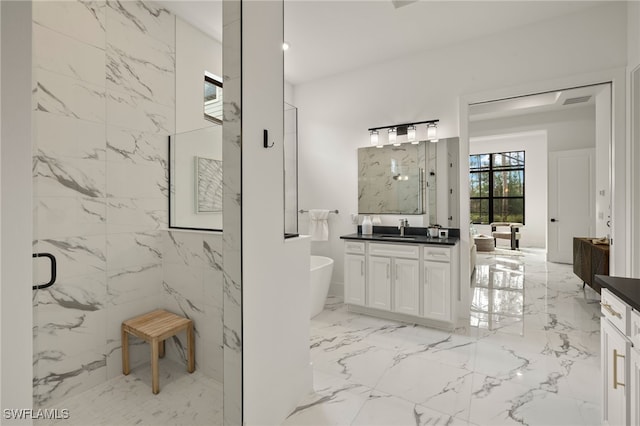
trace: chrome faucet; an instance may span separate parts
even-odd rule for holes
[[[405,219],[399,219],[400,223],[401,224],[397,227],[400,231],[400,236],[404,236],[405,227],[409,226],[408,219],[404,218]]]

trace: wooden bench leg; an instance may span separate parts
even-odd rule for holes
[[[128,334],[125,330],[124,323],[121,327],[121,340],[122,350],[121,348],[122,356],[122,370],[124,375],[128,375],[130,373],[129,358],[129,353]]]
[[[152,379],[152,390],[153,394],[159,394],[159,347],[160,343],[155,339],[150,342],[151,343],[151,347]]]
[[[194,336],[193,323],[191,322],[187,328],[187,335],[188,357],[188,372],[192,374],[195,370],[195,340]]]

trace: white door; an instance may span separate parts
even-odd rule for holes
[[[451,292],[450,263],[424,261],[424,304],[423,302],[424,310],[423,316],[432,319],[444,321],[451,321]]]
[[[361,255],[346,254],[344,267],[345,271],[345,304],[365,305],[365,257]]]
[[[411,315],[419,315],[419,264],[418,260],[402,259],[394,259],[394,290],[395,294],[394,305],[394,311]]]
[[[391,281],[390,276],[391,262],[391,258],[371,256],[369,259],[368,292],[368,306],[374,308],[386,310],[391,310]]]
[[[548,229],[548,261],[571,264],[573,261],[573,237],[593,237],[595,221],[594,182],[594,149],[581,149],[577,150],[549,152]]]
[[[629,392],[629,387],[626,363],[629,352],[629,344],[625,337],[607,320],[603,318],[601,321],[601,366],[602,388],[602,420],[604,425],[628,425],[627,404],[627,392]]]

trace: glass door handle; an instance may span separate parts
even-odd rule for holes
[[[33,258],[44,257],[49,258],[51,267],[50,272],[50,279],[47,283],[39,285],[35,285],[31,288],[34,290],[43,289],[47,288],[51,286],[55,283],[57,276],[57,264],[55,256],[49,253],[33,253],[32,256]]]

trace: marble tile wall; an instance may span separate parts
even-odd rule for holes
[[[163,275],[161,307],[193,319],[195,331],[196,365],[197,370],[212,378],[222,382],[223,378],[222,332],[223,328],[222,285],[222,235],[175,231],[168,231],[163,235]],[[167,356],[186,365],[186,336],[182,333],[166,343]]]
[[[119,324],[125,319],[157,307],[164,300],[162,256],[167,213],[166,139],[174,130],[175,19],[167,10],[150,2],[88,1],[51,1],[33,3],[34,34],[34,148],[33,161],[34,183],[34,251],[54,253],[58,260],[58,280],[54,287],[34,294],[36,348],[34,352],[34,401],[36,405],[45,405],[84,390],[120,373],[121,363]],[[148,359],[147,347],[137,343],[131,352],[134,365]]]

